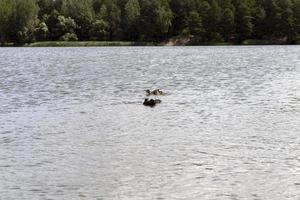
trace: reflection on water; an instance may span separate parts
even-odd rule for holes
[[[253,199],[292,200],[300,198],[300,47],[296,46],[256,47],[167,47],[95,48],[0,48],[0,193],[1,199],[187,199],[219,200],[230,199]],[[145,97],[144,90],[160,88],[170,93],[160,98],[163,103],[153,108],[141,106]]]

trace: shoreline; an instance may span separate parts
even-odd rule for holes
[[[293,45],[299,45],[299,43],[295,44],[288,44],[280,42],[277,42],[265,40],[247,40],[240,44],[222,42],[218,42],[196,43],[191,43],[181,44],[183,43],[178,44],[174,43],[175,44],[170,45],[170,43],[158,42],[141,42],[119,41],[52,41],[36,42],[19,46],[14,46],[14,45],[10,43],[0,47],[119,47],[142,46],[170,46],[168,47],[175,46],[257,46],[264,45],[262,46],[281,45],[285,46],[284,45],[288,46]]]
[[[37,42],[29,44],[24,45],[23,47],[119,47],[138,46],[159,46],[159,43],[149,42],[139,42],[121,41],[47,41],[43,42]]]

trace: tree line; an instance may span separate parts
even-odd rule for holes
[[[193,40],[200,44],[210,42],[229,42],[240,43],[248,39],[281,41],[289,44],[296,43],[300,38],[300,0],[177,0],[0,0],[0,38],[1,44],[12,43],[19,45],[36,41],[84,41],[89,40],[118,41],[122,40],[131,41],[152,41],[159,42],[175,36],[193,36]]]

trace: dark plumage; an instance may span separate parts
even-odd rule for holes
[[[154,107],[157,103],[161,103],[161,100],[156,100],[150,99],[149,101],[148,97],[146,100],[145,98],[143,105],[146,106]]]

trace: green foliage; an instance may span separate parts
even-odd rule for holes
[[[93,8],[93,1],[91,0],[63,0],[62,5],[62,12],[64,16],[70,17],[75,20],[75,21],[78,26],[76,30],[75,31],[78,36],[82,39],[88,39],[89,37],[89,29],[90,29],[94,19],[95,15]]]
[[[121,31],[121,11],[117,4],[113,3],[111,4],[110,5],[108,14],[109,26],[109,40],[112,40],[117,39]]]
[[[280,19],[278,24],[277,37],[286,38],[287,42],[290,43],[295,40],[296,34],[295,36],[294,25],[294,19],[292,7],[292,4],[290,0],[278,0],[278,4],[280,16]]]
[[[7,37],[9,36],[10,30],[12,27],[12,18],[14,14],[15,5],[13,1],[9,0],[0,0],[0,37],[1,45],[4,45],[5,42],[9,40],[8,39]]]
[[[300,42],[300,0],[296,0],[293,6],[292,7],[294,15],[294,32],[295,40]]]
[[[200,37],[202,37],[203,31],[202,21],[201,17],[199,13],[195,11],[191,11],[193,12],[190,12],[187,18],[188,25],[188,29],[190,34],[193,35]]]
[[[168,1],[169,0],[158,0],[156,1],[155,2],[155,11],[154,9],[155,19],[156,28],[158,35],[160,35],[164,36],[168,33],[170,26],[171,28],[172,22],[173,14],[169,6]]]
[[[34,35],[34,31],[25,27],[23,30],[18,31],[16,36],[17,42],[14,44],[18,45],[22,45],[28,43],[34,42],[35,40]]]
[[[251,21],[252,19],[251,15],[250,10],[247,4],[243,3],[241,3],[238,7],[236,13],[236,32],[238,36],[238,42],[240,43],[246,39],[250,36],[253,30],[253,26]]]
[[[50,39],[53,40],[57,40],[61,38],[63,36],[68,33],[75,33],[75,29],[77,28],[77,25],[75,21],[71,17],[67,17],[67,18],[59,13],[58,11],[54,10],[46,20],[46,23],[49,28]]]
[[[263,29],[263,33],[264,37],[266,37],[270,38],[274,37],[278,29],[278,24],[280,19],[279,8],[275,0],[264,0],[263,3],[263,7],[265,11],[266,15],[264,20],[263,22],[264,26]]]
[[[32,40],[32,36],[35,24],[37,20],[38,7],[35,0],[21,0],[23,1],[15,0],[0,0],[0,28],[1,42],[3,45],[5,41],[11,41],[16,44],[21,45]]]
[[[260,6],[257,6],[254,12],[253,13],[253,37],[259,39],[263,39],[267,36],[265,35],[264,34],[265,31],[264,24],[265,26],[264,22],[266,17],[266,13],[264,9]]]
[[[38,41],[44,41],[48,39],[49,35],[49,30],[47,24],[44,22],[40,22],[42,23],[39,23],[35,30],[35,36]]]
[[[194,38],[194,41],[205,44],[224,41],[241,43],[258,40],[291,43],[300,42],[300,0],[177,0],[0,0],[0,44],[11,43],[20,45],[34,41],[61,40],[67,41],[86,40],[107,40],[116,41],[120,40],[141,41],[161,41],[172,37],[181,36]]]
[[[138,0],[128,0],[128,1],[125,6],[125,13],[127,25],[130,26],[137,23],[138,20],[140,16],[140,6]]]
[[[204,19],[204,23],[206,28],[206,33],[205,33],[207,42],[208,41],[219,41],[221,40],[220,31],[221,33],[220,29],[221,15],[222,17],[221,9],[220,7],[215,0],[212,0],[212,2],[210,6]]]
[[[60,38],[59,40],[64,41],[78,41],[78,38],[76,34],[74,33],[67,33],[61,37]]]
[[[230,40],[230,36],[232,36],[235,31],[235,17],[233,12],[231,8],[226,8],[223,12],[222,14],[220,26],[222,35],[226,42]]]
[[[105,40],[107,39],[109,26],[104,20],[100,19],[101,20],[96,20],[92,25],[91,29],[90,30],[90,36],[92,40]]]
[[[107,23],[108,21],[108,12],[107,8],[105,4],[103,4],[100,9],[99,14],[98,13],[99,18],[105,20]]]
[[[53,0],[37,0],[37,2],[39,9],[39,17],[42,18],[44,14],[45,15],[49,15],[55,8],[55,5]]]
[[[125,10],[124,8],[125,14],[125,26],[126,32],[128,37],[125,39],[134,40],[138,38],[138,35],[135,30],[138,28],[138,24],[140,16],[141,9],[138,0],[128,0],[126,4],[125,5]]]

